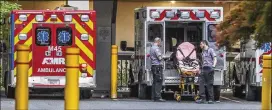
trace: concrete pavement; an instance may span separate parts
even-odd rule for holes
[[[80,103],[80,109],[89,109],[87,110],[94,109],[159,109],[163,110],[176,109],[186,110],[193,109],[207,109],[211,110],[214,109],[218,110],[223,109],[234,109],[238,110],[244,109],[249,110],[247,109],[256,110],[261,109],[261,103],[259,102],[250,102],[242,100],[239,101],[230,99],[226,99],[222,98],[221,103],[209,104],[197,104],[192,101],[187,101],[177,102],[173,100],[169,100],[166,102],[153,102],[149,100],[139,100],[134,98],[113,100],[109,99],[91,98],[92,99],[85,100],[81,100]],[[48,97],[46,98],[34,97],[36,98],[31,98],[29,101],[29,109],[32,110],[63,110],[64,108],[64,100],[61,98],[52,98]],[[2,96],[1,99],[1,110],[14,110],[15,101],[12,99],[8,99]]]

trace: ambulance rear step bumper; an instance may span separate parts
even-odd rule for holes
[[[49,99],[49,98],[52,99],[52,97],[62,97],[65,95],[63,93],[59,93],[45,94],[39,94],[35,93],[34,95],[34,93],[29,95],[32,97],[37,97],[38,95],[39,99],[41,97],[45,97]]]
[[[64,88],[29,88],[29,92],[31,96],[63,96],[64,94],[64,90],[65,92]],[[89,89],[91,88],[80,88],[80,90],[84,90]],[[93,89],[91,89],[91,92],[93,92]]]

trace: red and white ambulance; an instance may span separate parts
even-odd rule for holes
[[[95,76],[96,65],[95,61],[96,55],[96,12],[92,10],[78,10],[72,7],[60,7],[60,10],[16,10],[11,12],[11,35],[9,39],[11,47],[9,57],[9,71],[6,71],[5,76],[5,88],[7,97],[14,97],[14,91],[16,84],[16,45],[23,44],[30,47],[29,64],[28,77],[29,75],[28,84],[30,89],[30,93],[46,94],[54,92],[63,92],[65,85],[65,50],[69,47],[78,47],[80,50],[79,62],[81,67],[80,72],[74,74],[79,74],[79,81],[80,93],[82,98],[90,98],[92,94],[91,91],[96,87]]]
[[[154,38],[158,37],[162,39],[162,44],[161,49],[163,53],[167,53],[176,52],[177,46],[184,42],[189,42],[195,46],[197,55],[201,55],[201,50],[199,46],[201,40],[206,40],[209,42],[209,46],[214,49],[217,55],[217,64],[215,69],[214,80],[214,84],[215,96],[219,98],[220,90],[219,86],[224,84],[224,80],[223,77],[226,70],[226,48],[217,46],[215,41],[216,25],[223,21],[223,7],[144,7],[135,9],[134,13],[135,17],[134,19],[135,23],[135,42],[134,59],[132,64],[133,72],[130,85],[134,94],[140,98],[150,98],[151,94],[152,80],[151,65],[151,61],[148,55],[153,42]],[[177,71],[175,59],[173,59],[164,62],[163,73],[164,77],[163,83],[164,87],[163,92],[173,92],[179,90],[180,78],[178,71]],[[197,82],[197,77],[195,80],[190,80]]]

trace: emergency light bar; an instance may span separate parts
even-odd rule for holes
[[[190,16],[189,11],[182,11],[181,14],[181,18],[186,19],[190,18]]]
[[[81,15],[81,21],[85,22],[89,21],[89,16],[87,15]]]
[[[64,21],[69,22],[73,21],[72,20],[72,15],[65,15],[64,17]]]
[[[215,18],[216,19],[220,17],[219,12],[217,11],[212,11],[210,14],[210,18]]]
[[[166,17],[169,18],[174,18],[175,14],[175,12],[173,11],[166,11]]]
[[[200,18],[204,18],[204,11],[200,11],[196,12],[196,17]]]
[[[154,19],[155,18],[160,18],[160,12],[158,11],[151,11],[150,17]]]
[[[24,15],[19,15],[19,20],[23,22],[23,21],[27,21],[27,15],[26,15],[22,14]]]
[[[57,21],[57,15],[53,15],[55,14],[51,15],[51,19],[49,20],[53,21]]]
[[[40,22],[44,20],[44,16],[42,15],[36,15],[35,20],[36,18],[36,21]]]

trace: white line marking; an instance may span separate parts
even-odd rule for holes
[[[221,98],[232,101],[238,103],[242,103],[239,101],[230,99],[230,98],[225,97],[221,96]]]

